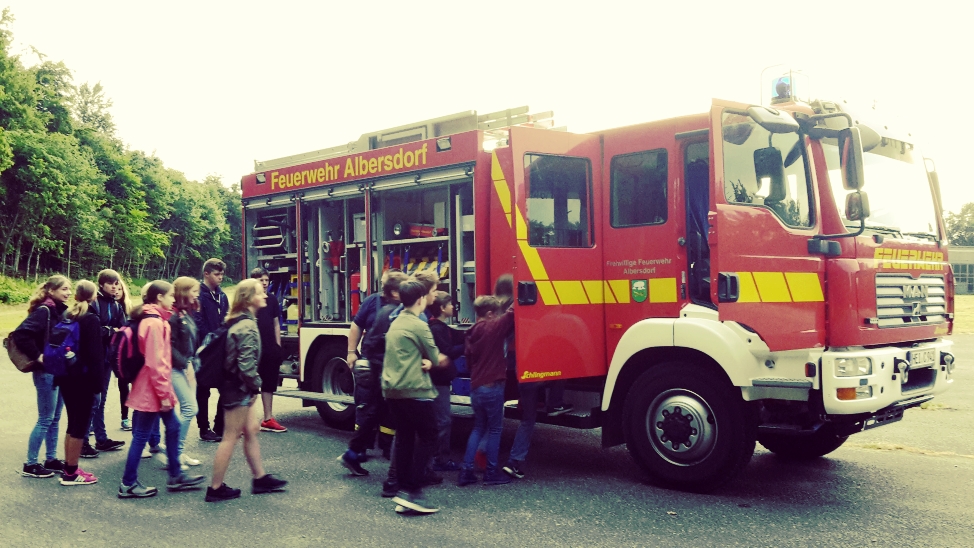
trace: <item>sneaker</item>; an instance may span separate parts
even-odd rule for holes
[[[405,491],[400,491],[392,501],[405,508],[424,514],[434,513],[440,510],[429,503],[421,492],[410,493]]]
[[[201,461],[197,459],[190,457],[184,453],[180,455],[180,464],[187,466],[197,466],[201,465]]]
[[[188,475],[182,472],[178,477],[169,479],[167,483],[167,490],[172,491],[177,491],[190,489],[199,487],[205,478],[203,475]]]
[[[274,477],[272,474],[265,474],[264,476],[252,480],[252,494],[259,494],[284,491],[288,481]]]
[[[287,428],[281,425],[273,418],[260,422],[260,430],[264,431],[282,433],[287,432]]]
[[[208,442],[218,442],[222,441],[222,436],[216,434],[214,431],[208,429],[204,431],[201,431],[200,436],[200,440]]]
[[[420,513],[413,510],[405,507],[401,505],[397,504],[395,508],[395,513],[403,515],[416,515]]]
[[[522,479],[526,476],[523,470],[523,464],[518,461],[513,460],[506,464],[502,469],[506,474],[513,478],[518,479]]]
[[[558,416],[567,413],[573,409],[573,405],[567,404],[569,405],[562,405],[551,409],[547,411],[547,417],[553,417]]]
[[[121,441],[115,440],[107,439],[103,441],[96,442],[95,449],[100,452],[115,451],[121,449],[125,445],[125,441]]]
[[[80,458],[97,458],[99,453],[100,452],[88,444],[83,444],[80,454]]]
[[[484,478],[484,485],[492,486],[493,485],[501,485],[510,483],[512,479],[509,475],[500,470],[495,469],[486,471]]]
[[[456,471],[460,470],[460,466],[455,461],[449,460],[444,462],[442,461],[434,461],[431,467],[433,471],[440,472],[449,472]]]
[[[166,454],[166,447],[164,443],[160,443],[157,445],[148,447],[150,454]]]
[[[141,484],[141,482],[137,480],[133,485],[128,486],[121,484],[117,493],[118,498],[143,498],[155,496],[159,491],[154,487],[147,487]]]
[[[122,419],[121,422],[120,429],[123,431],[131,431],[132,429],[132,424],[130,419]]]
[[[143,449],[141,456],[141,458],[151,458],[153,454],[149,449],[148,446]]]
[[[466,469],[462,469],[459,474],[457,481],[457,485],[462,487],[463,486],[474,484],[478,482],[479,480],[473,470]]]
[[[398,482],[394,481],[387,480],[383,482],[381,496],[384,498],[390,498],[394,497],[398,494],[399,486]]]
[[[232,488],[223,483],[219,488],[215,489],[208,487],[206,492],[205,499],[206,502],[217,502],[239,498],[241,494],[241,490],[239,489]]]
[[[60,474],[63,472],[65,464],[64,461],[55,458],[55,459],[46,460],[43,467],[56,473]]]
[[[353,476],[365,476],[369,475],[368,470],[364,469],[359,462],[356,454],[352,450],[348,450],[336,459],[343,466],[350,471]]]
[[[36,478],[49,478],[54,476],[56,472],[38,463],[32,464],[24,464],[21,475],[25,477]]]
[[[74,475],[70,475],[66,473],[61,477],[59,481],[61,485],[69,486],[72,485],[88,485],[97,483],[97,478],[93,475],[82,470],[79,467]]]

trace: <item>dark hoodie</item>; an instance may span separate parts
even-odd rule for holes
[[[62,315],[67,309],[67,305],[63,303],[56,303],[52,298],[47,298],[33,311],[27,317],[10,336],[14,341],[16,345],[29,359],[36,360],[42,353],[45,345],[52,329],[60,320]]]
[[[464,344],[453,345],[453,329],[448,325],[441,321],[437,318],[429,319],[429,326],[432,333],[438,349],[440,353],[446,355],[449,359],[449,363],[444,367],[440,367],[436,364],[430,371],[430,378],[435,386],[448,386],[457,375],[457,370],[453,361],[464,354]]]
[[[112,296],[105,295],[99,288],[96,300],[92,303],[91,308],[92,312],[98,316],[101,328],[100,330],[103,346],[107,349],[110,343],[111,337],[117,329],[119,329],[126,324],[125,313],[120,303]]]
[[[471,374],[471,389],[499,381],[505,382],[507,366],[504,354],[504,340],[514,329],[514,313],[512,307],[503,314],[490,320],[479,320],[468,330],[465,345],[465,354]]]

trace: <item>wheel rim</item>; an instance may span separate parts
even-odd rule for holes
[[[713,450],[717,440],[717,431],[712,409],[702,397],[690,391],[682,389],[671,389],[660,394],[653,401],[648,410],[646,420],[646,431],[655,451],[663,458],[673,464],[681,466],[690,466],[705,460]]]
[[[341,358],[335,357],[326,363],[322,376],[322,394],[352,396],[354,389],[354,380],[348,366],[347,361]],[[344,411],[348,408],[347,404],[331,402],[326,403],[332,409],[338,412]]]

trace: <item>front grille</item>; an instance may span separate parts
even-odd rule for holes
[[[945,281],[943,275],[922,275],[918,280],[907,274],[877,273],[876,278],[877,312],[879,328],[910,326],[942,323],[946,321]]]

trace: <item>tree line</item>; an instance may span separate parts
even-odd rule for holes
[[[80,277],[108,267],[138,278],[173,278],[184,274],[198,277],[203,262],[210,257],[220,257],[227,263],[229,275],[241,271],[241,217],[239,184],[227,189],[218,176],[210,175],[201,182],[187,180],[183,173],[166,167],[158,157],[128,148],[118,136],[109,110],[112,104],[100,83],[75,85],[70,70],[61,62],[53,62],[34,49],[39,62],[28,68],[11,50],[13,37],[9,27],[14,19],[8,8],[0,16],[0,226],[0,273],[15,276],[36,276],[53,271]]]

